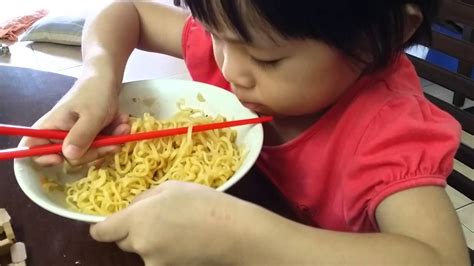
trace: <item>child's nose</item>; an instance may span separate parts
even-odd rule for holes
[[[242,54],[238,51],[232,51],[229,49],[225,49],[228,50],[224,52],[223,59],[222,68],[221,70],[225,79],[229,82],[243,88],[253,88],[255,85],[255,80],[249,67],[248,63],[248,59]]]

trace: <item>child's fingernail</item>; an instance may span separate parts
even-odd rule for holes
[[[120,150],[120,147],[118,146],[105,146],[107,147],[103,147],[103,151],[108,154],[109,153],[114,153]]]
[[[126,126],[123,130],[122,128],[120,135],[125,135],[129,133],[129,130]]]
[[[65,157],[69,158],[70,159],[79,159],[81,155],[81,151],[77,146],[73,145],[69,145],[64,149],[64,153]]]

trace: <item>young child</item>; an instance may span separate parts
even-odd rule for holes
[[[144,193],[128,208],[91,227],[91,236],[99,241],[114,242],[125,251],[138,253],[147,265],[229,264],[258,265],[468,265],[467,249],[456,215],[444,189],[459,141],[460,128],[455,120],[425,99],[415,70],[403,52],[405,48],[430,34],[430,21],[437,8],[437,1],[274,1],[186,0],[191,16],[183,9],[145,1],[112,3],[86,24],[83,41],[84,72],[72,89],[51,111],[38,121],[37,127],[71,130],[63,146],[64,155],[76,163],[91,160],[118,148],[87,149],[92,140],[106,125],[115,134],[128,133],[127,117],[117,113],[117,98],[127,58],[135,47],[184,58],[193,79],[219,86],[233,92],[246,107],[260,114],[274,116],[274,122],[265,125],[265,144],[257,164],[289,202],[305,225],[288,220],[250,203],[199,185],[177,182],[168,182]],[[57,164],[62,160],[58,155],[35,158],[42,165]],[[31,139],[30,145],[44,144],[46,140]]]

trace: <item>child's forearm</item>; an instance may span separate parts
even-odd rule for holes
[[[133,50],[137,48],[153,52],[161,53],[182,58],[181,43],[182,30],[189,13],[185,10],[154,1],[130,1],[117,1],[107,5],[87,22],[84,30],[82,51],[83,55],[83,77],[98,76],[106,81],[112,81],[117,85],[122,82],[124,70],[128,59]]]
[[[83,69],[83,77],[96,76],[100,76],[104,83],[108,81],[112,84],[117,85],[122,82],[125,66],[129,56],[136,46],[139,39],[139,18],[136,9],[131,2],[120,2],[112,3],[104,7],[94,16],[89,19],[85,26],[82,43]],[[113,89],[117,86],[109,86]]]
[[[377,233],[364,234],[344,233],[318,229],[295,223],[266,211],[259,209],[254,212],[241,223],[236,252],[230,254],[237,265],[372,265],[464,265],[462,259],[455,261],[460,258],[445,258],[436,250],[427,244],[408,237],[393,234]]]

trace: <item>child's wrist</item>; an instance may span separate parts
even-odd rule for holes
[[[101,56],[96,56],[92,58],[89,58],[84,62],[83,69],[80,79],[96,79],[101,81],[105,85],[105,89],[111,88],[115,89],[119,88],[122,82],[123,76],[123,71],[117,68],[114,64],[113,60],[109,60],[105,54]]]
[[[256,265],[266,260],[264,257],[268,250],[271,246],[272,239],[278,236],[267,233],[274,228],[276,220],[272,218],[280,219],[279,217],[270,213],[266,210],[249,202],[242,201],[234,208],[234,213],[237,220],[231,230],[232,243],[228,247],[226,254],[229,265]]]

